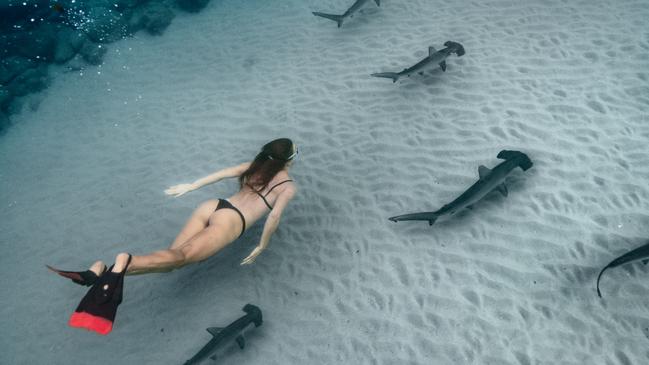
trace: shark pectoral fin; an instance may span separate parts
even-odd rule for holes
[[[214,336],[216,336],[224,329],[221,327],[211,327],[206,329],[208,332]]]
[[[429,49],[429,56],[433,55],[436,51],[436,49],[434,47],[430,46]]]
[[[444,72],[446,71],[446,63],[445,61],[441,61],[443,62],[439,63],[439,65]]]
[[[503,183],[499,185],[495,188],[504,196],[507,197],[508,195],[508,190],[505,184]]]
[[[240,348],[240,349],[244,349],[245,345],[245,340],[243,336],[241,335],[240,335],[235,338],[235,340],[236,342]]]
[[[486,176],[491,172],[491,170],[483,165],[480,165],[478,168],[479,178],[482,179]]]
[[[649,259],[646,259],[641,261],[644,265],[647,265],[649,263]]]

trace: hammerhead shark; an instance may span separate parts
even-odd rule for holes
[[[346,18],[351,18],[362,6],[370,0],[356,0],[354,3],[344,14],[340,15],[331,14],[319,12],[312,12],[313,15],[326,18],[337,22],[339,28],[342,26],[343,22]],[[378,5],[376,6],[380,6],[380,0],[373,0]]]
[[[242,310],[247,313],[224,328],[216,327],[207,328],[207,331],[214,336],[200,351],[185,363],[185,365],[196,364],[209,354],[225,339],[233,337],[242,350],[245,346],[245,340],[242,334],[243,330],[252,323],[258,328],[262,323],[262,312],[257,306],[250,304],[246,304]]]
[[[642,260],[642,263],[646,265],[649,261],[649,243],[646,244],[631,251],[617,258],[604,267],[600,272],[597,279],[597,292],[599,297],[602,297],[599,286],[600,279],[605,270],[630,262],[638,260]]]
[[[370,75],[375,77],[390,78],[395,82],[402,76],[409,76],[414,73],[423,74],[425,69],[431,66],[439,65],[444,73],[446,70],[446,59],[450,54],[454,53],[459,57],[465,54],[464,47],[459,43],[451,41],[448,41],[443,44],[446,48],[436,51],[434,47],[429,47],[429,55],[414,65],[399,72],[389,72],[375,73]]]
[[[430,212],[414,213],[390,217],[389,220],[394,221],[419,220],[428,221],[431,226],[441,215],[452,214],[466,207],[470,208],[490,192],[495,189],[499,191],[502,195],[507,196],[508,192],[504,180],[516,167],[520,167],[524,172],[533,166],[533,164],[526,154],[518,151],[503,150],[498,153],[497,158],[506,160],[490,170],[482,165],[478,167],[479,176],[479,180],[457,198],[437,211]]]

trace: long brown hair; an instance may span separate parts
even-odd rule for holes
[[[264,145],[247,170],[239,176],[240,187],[247,185],[258,191],[264,190],[272,178],[290,162],[293,156],[293,142],[287,138],[281,138],[272,141]]]

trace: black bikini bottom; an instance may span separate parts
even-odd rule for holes
[[[231,209],[237,212],[239,215],[242,221],[242,229],[240,234],[239,237],[244,233],[246,226],[245,218],[244,217],[240,210],[231,204],[228,200],[224,199],[219,199],[215,211],[217,211],[221,209]]]

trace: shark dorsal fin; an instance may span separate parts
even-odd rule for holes
[[[505,184],[503,183],[499,185],[495,188],[504,196],[507,197],[508,195],[508,190]]]
[[[244,349],[245,345],[245,340],[243,336],[241,335],[240,335],[235,338],[235,340],[236,342],[240,348],[240,349]]]
[[[206,329],[207,331],[208,332],[214,336],[216,336],[224,329],[221,327],[211,327]]]
[[[491,171],[491,170],[483,165],[481,165],[478,167],[478,171],[480,179],[481,179],[488,175]]]
[[[434,47],[430,46],[429,49],[429,56],[433,55],[436,51],[436,49]]]

